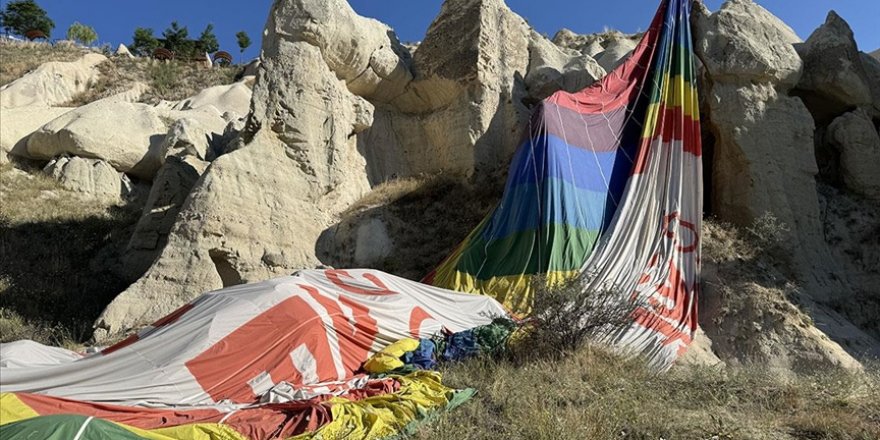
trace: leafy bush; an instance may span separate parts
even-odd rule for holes
[[[67,34],[67,39],[70,40],[76,41],[84,45],[89,46],[98,40],[98,35],[92,27],[82,24],[78,22],[74,22],[68,29]]]
[[[517,358],[538,356],[556,358],[577,350],[593,339],[618,332],[631,325],[632,315],[638,304],[631,297],[613,289],[601,290],[588,290],[586,279],[580,277],[561,283],[547,283],[544,277],[535,280],[533,284],[533,304],[531,318],[531,327],[512,349],[512,354]]]
[[[129,49],[135,54],[139,56],[151,56],[154,50],[160,46],[158,40],[154,35],[153,29],[149,28],[143,28],[139,27],[134,30],[133,41]]]

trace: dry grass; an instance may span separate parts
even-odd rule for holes
[[[100,79],[87,91],[75,97],[63,106],[79,106],[129,90],[138,82],[148,85],[147,91],[141,96],[140,102],[155,104],[162,100],[176,101],[192,96],[206,88],[218,85],[230,84],[241,70],[241,66],[221,67],[208,69],[198,62],[175,61],[163,62],[145,58],[110,57],[106,62],[101,63],[98,67],[102,75]],[[0,85],[6,84],[19,78],[45,62],[54,61],[75,61],[90,50],[67,45],[53,45],[42,43],[5,42],[0,42]]]
[[[119,252],[124,245],[139,214],[137,210],[125,207],[105,205],[86,199],[61,187],[52,179],[37,173],[27,173],[13,168],[7,164],[0,168],[0,343],[25,337],[45,343],[67,345],[83,342],[91,336],[91,323],[111,299],[133,281],[124,279],[113,270]]]
[[[433,175],[394,180],[380,185],[343,213],[339,228],[351,230],[370,218],[379,218],[388,225],[388,231],[394,243],[406,243],[406,246],[397,246],[393,254],[384,261],[374,264],[374,268],[415,280],[420,279],[441,262],[491,210],[500,198],[502,186],[495,184],[474,184],[448,175]],[[320,256],[323,263],[336,267],[351,267],[355,263],[349,258],[354,243],[339,241],[329,246],[330,250]],[[319,242],[319,248],[325,244]]]
[[[148,88],[138,101],[150,104],[155,104],[162,100],[175,101],[190,97],[209,87],[232,83],[241,68],[235,67],[221,67],[210,69],[204,68],[199,63],[176,61],[165,62],[142,58],[132,59],[124,57],[115,57],[98,66],[102,74],[97,83],[86,92],[74,98],[67,106],[79,106],[120,93],[130,90],[138,83],[146,84]]]
[[[0,86],[4,85],[17,79],[46,62],[55,61],[73,61],[83,56],[88,50],[71,46],[61,45],[54,46],[47,43],[31,43],[0,41]]]
[[[816,375],[785,377],[772,375],[759,368],[722,370],[704,367],[677,367],[665,374],[651,373],[639,359],[622,359],[601,349],[587,347],[561,360],[533,359],[523,367],[506,360],[480,359],[444,367],[444,380],[449,386],[477,388],[476,399],[423,428],[414,437],[418,439],[643,439],[841,439],[880,439],[880,375],[876,369],[864,374],[836,372]]]

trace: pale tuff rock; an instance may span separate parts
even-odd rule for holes
[[[747,84],[751,82],[767,82],[773,84],[781,91],[786,92],[797,84],[802,74],[803,63],[793,45],[801,41],[791,28],[760,6],[749,0],[729,0],[716,12],[709,15],[702,3],[696,3],[693,18],[696,52],[713,80],[735,84]]]
[[[875,200],[880,201],[880,135],[866,112],[860,110],[847,113],[834,120],[828,128],[827,137],[829,144],[835,148],[839,154],[839,172],[846,187],[857,193]]]
[[[115,52],[115,55],[118,56],[125,57],[133,59],[135,57],[130,51],[125,44],[121,43],[120,43]]]
[[[616,38],[608,41],[605,50],[595,55],[598,63],[602,68],[609,72],[624,62],[626,58],[630,55],[637,45],[638,41],[628,38]]]
[[[241,115],[247,114],[249,112],[252,93],[251,88],[246,84],[242,82],[237,82],[232,84],[215,86],[203,90],[194,96],[183,100],[171,107],[176,110],[186,110],[202,108],[208,106],[212,106],[223,111],[231,111]]]
[[[535,102],[541,100],[560,90],[574,92],[582,89],[605,75],[605,70],[592,58],[583,56],[577,52],[560,48],[532,30],[530,34],[529,55],[530,62],[525,80],[525,84],[529,94]]]
[[[401,94],[405,86],[413,78],[408,64],[409,53],[400,44],[389,27],[383,23],[357,15],[347,2],[342,0],[317,1],[311,0],[276,2],[271,14],[277,18],[269,27],[269,38],[296,42],[300,41],[320,49],[323,59],[331,71],[340,79],[344,81],[351,92],[363,97],[380,101],[387,101]],[[270,52],[264,55],[273,56]]]
[[[107,101],[97,101],[68,112],[45,125],[31,135],[27,143],[27,157],[34,159],[51,159],[57,156],[68,155],[101,159],[109,163],[117,170],[150,181],[162,162],[161,147],[167,128],[156,109],[145,104]]]
[[[290,20],[279,12],[289,13],[290,2],[277,2],[270,17],[263,46],[263,66],[254,87],[253,111],[242,135],[243,146],[217,158],[198,181],[181,208],[164,249],[145,275],[115,299],[98,320],[98,339],[152,322],[205,291],[243,282],[266,279],[318,264],[314,248],[318,236],[332,221],[333,215],[354,201],[369,188],[365,173],[365,161],[357,150],[354,134],[369,122],[372,105],[351,93],[324,59],[330,50],[358,54],[335,42],[326,47],[314,45],[324,41],[318,36],[305,40],[299,30],[287,28],[298,19]],[[305,2],[297,13],[320,11],[323,2]],[[356,44],[361,38],[345,39]]]
[[[49,107],[33,106],[0,110],[0,161],[9,154],[22,157],[27,155],[27,139],[31,134],[45,124],[74,109],[63,107]]]
[[[29,106],[53,107],[66,103],[79,94],[85,92],[90,86],[96,82],[100,75],[97,65],[107,60],[105,56],[90,52],[77,61],[67,62],[48,62],[15,81],[0,88],[0,108],[4,109]]]
[[[811,302],[810,316],[821,328],[808,323],[799,324],[792,313],[782,313],[768,325],[750,328],[767,308],[792,307],[778,287],[743,283],[729,292],[707,287],[703,298],[735,298],[744,306],[737,314],[720,324],[719,309],[704,308],[704,329],[713,341],[713,348],[726,362],[754,360],[781,368],[791,368],[801,363],[817,366],[838,365],[854,368],[858,365],[837,343],[871,345],[876,343],[851,324],[835,319],[823,304],[844,294],[846,282],[834,275],[839,269],[825,242],[816,183],[818,171],[814,148],[814,119],[801,100],[786,95],[799,81],[804,68],[793,46],[799,40],[789,28],[762,8],[748,0],[731,0],[711,16],[703,7],[696,7],[694,17],[696,50],[711,79],[701,90],[708,108],[708,124],[714,137],[714,156],[712,166],[712,209],[722,219],[745,227],[769,213],[780,224],[781,246],[791,259],[790,266],[804,290],[799,291],[803,302]],[[751,338],[755,342],[751,347],[744,346],[742,341]],[[731,340],[737,334],[749,336]]]
[[[124,266],[127,272],[136,276],[144,273],[163,249],[179,212],[195,183],[204,172],[209,164],[192,155],[183,154],[179,156],[169,156],[158,172],[154,180],[142,214],[136,225],[124,255]]]
[[[49,162],[43,171],[58,181],[61,185],[69,190],[83,194],[98,200],[110,203],[118,203],[128,198],[134,190],[133,186],[128,177],[117,171],[109,164],[101,160],[76,157],[60,157]]]
[[[826,22],[815,31],[804,44],[798,46],[798,51],[805,62],[804,74],[798,85],[798,89],[815,94],[821,101],[819,112],[825,113],[834,112],[838,113],[852,106],[871,105],[871,90],[868,85],[865,71],[851,30],[847,23],[832,10],[828,15]],[[807,103],[812,104],[808,98]]]

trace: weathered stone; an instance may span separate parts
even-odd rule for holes
[[[751,82],[766,82],[775,85],[779,91],[786,92],[797,84],[802,74],[803,64],[792,44],[802,41],[791,28],[760,6],[749,0],[729,0],[716,12],[710,15],[701,3],[696,3],[693,18],[696,52],[713,80],[745,85]]]
[[[846,187],[859,194],[880,201],[880,135],[867,113],[861,110],[844,114],[833,121],[828,128],[826,136],[829,143],[836,149],[839,154],[840,175]]]
[[[27,144],[27,157],[34,159],[50,159],[57,156],[68,155],[100,159],[109,163],[117,170],[148,180],[152,179],[162,162],[161,147],[167,128],[156,109],[148,105],[109,101],[97,101],[66,113],[43,126],[29,137]]]
[[[203,90],[194,96],[183,100],[172,107],[175,110],[189,110],[202,108],[208,106],[212,106],[221,112],[232,111],[241,115],[249,113],[252,94],[251,88],[242,82],[237,82],[232,84],[226,85],[213,86]]]
[[[117,56],[126,57],[132,59],[136,57],[130,52],[130,51],[125,44],[121,43],[120,43],[115,52],[116,57]]]
[[[596,54],[596,60],[600,66],[608,72],[613,70],[622,63],[623,63],[636,47],[638,42],[629,38],[617,38],[608,41],[605,50],[600,53]]]
[[[333,215],[354,201],[369,188],[365,173],[365,161],[357,150],[353,135],[360,123],[357,107],[365,103],[353,96],[324,59],[325,47],[315,46],[321,39],[303,40],[295,29],[288,29],[288,15],[314,11],[314,5],[292,12],[287,1],[275,3],[263,45],[263,68],[254,86],[253,111],[242,135],[242,147],[217,158],[199,180],[182,206],[162,252],[143,277],[116,298],[99,319],[97,338],[120,333],[155,320],[202,292],[233,284],[277,276],[317,264],[315,243],[322,230],[331,224]],[[335,43],[329,47],[346,53],[345,48]]]
[[[54,178],[65,188],[105,202],[116,203],[123,201],[129,196],[132,190],[132,185],[128,177],[117,171],[109,164],[101,160],[76,157],[60,157],[49,162],[43,171],[50,176]]]
[[[158,172],[154,180],[142,214],[129,241],[125,254],[125,266],[128,273],[135,274],[143,274],[149,267],[164,247],[181,207],[198,179],[206,169],[209,164],[192,155],[169,156]]]
[[[86,91],[99,78],[100,73],[96,66],[108,59],[104,56],[99,54],[91,53],[74,62],[52,62],[44,63],[32,72],[0,88],[0,108],[10,108],[30,106],[51,107],[61,105],[70,101],[77,95]]]
[[[58,117],[72,110],[72,108],[60,107],[22,107],[0,110],[0,158],[4,158],[8,154],[16,156],[27,156],[27,140],[31,133],[37,130],[42,126]]]
[[[532,30],[530,37],[529,52],[530,60],[525,82],[529,94],[536,102],[560,90],[574,92],[582,89],[604,76],[605,72],[596,61],[589,57],[574,51],[568,51],[561,49]]]
[[[824,24],[814,31],[804,44],[798,46],[798,51],[804,61],[804,73],[798,85],[798,89],[816,95],[815,97],[806,101],[814,113],[821,116],[838,114],[854,106],[872,105],[871,90],[867,83],[866,73],[862,65],[861,58],[851,30],[848,24],[833,11],[830,11]]]

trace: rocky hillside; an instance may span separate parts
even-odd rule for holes
[[[3,159],[38,171],[91,202],[124,206],[140,214],[118,233],[126,235],[112,266],[122,283],[116,297],[96,321],[95,339],[104,342],[159,318],[204,291],[267,278],[318,265],[375,267],[417,279],[441,260],[497,200],[506,167],[534,104],[558,90],[578,91],[613,69],[633,48],[639,37],[610,31],[586,36],[562,30],[551,41],[539,34],[500,0],[446,0],[419,47],[402,45],[387,25],[357,15],[344,0],[276,1],[269,15],[257,76],[171,100],[145,99],[141,87],[106,92],[120,66],[141,61],[115,60],[111,70],[104,55],[87,53],[78,60],[45,64],[1,89]],[[867,359],[880,355],[880,328],[874,318],[880,309],[880,133],[880,62],[858,49],[847,23],[834,13],[804,42],[787,25],[750,0],[730,0],[714,13],[698,6],[693,15],[696,50],[701,63],[700,89],[704,131],[707,217],[718,219],[706,225],[700,336],[687,361],[731,365],[758,363],[783,370],[809,370],[835,365],[858,370]],[[11,300],[1,299],[0,307],[15,309]],[[26,282],[13,287],[26,293]]]

